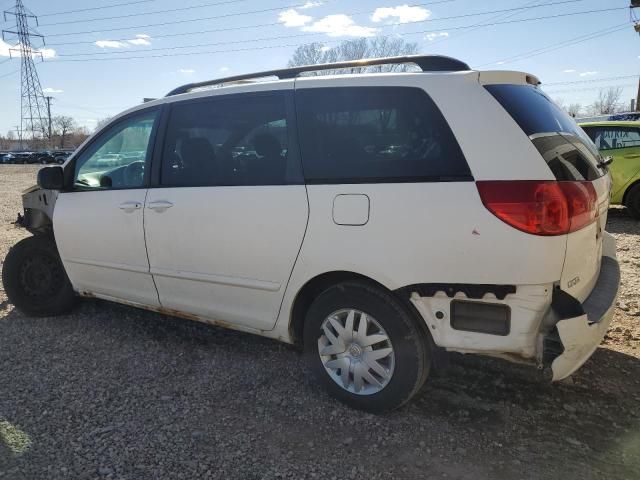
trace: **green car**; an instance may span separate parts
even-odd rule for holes
[[[610,171],[613,183],[611,203],[625,205],[633,218],[640,219],[640,121],[604,121],[585,123],[580,125],[599,149],[603,157],[613,157],[613,162],[610,166]]]

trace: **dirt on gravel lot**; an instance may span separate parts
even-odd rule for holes
[[[357,479],[451,478],[456,479],[640,479],[640,223],[630,219],[623,208],[611,208],[607,229],[617,237],[623,282],[616,316],[601,348],[571,380],[550,386],[533,368],[472,356],[454,356],[447,372],[433,377],[410,404],[388,415],[376,416],[349,409],[326,395],[306,374],[300,353],[288,346],[266,339],[95,300],[84,300],[72,314],[55,318],[28,318],[12,308],[0,284],[0,479],[274,479],[278,478]],[[34,183],[37,166],[0,166],[0,261],[25,232],[11,225],[21,208],[20,191]]]

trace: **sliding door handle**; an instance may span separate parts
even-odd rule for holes
[[[158,212],[162,212],[173,206],[173,203],[168,201],[152,201],[147,204],[147,208]]]
[[[131,201],[120,203],[119,208],[127,213],[131,213],[136,210],[140,209],[142,206],[141,202]]]

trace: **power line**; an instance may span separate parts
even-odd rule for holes
[[[627,83],[625,84],[621,84],[602,86],[597,86],[578,88],[567,89],[555,90],[546,90],[545,88],[545,93],[549,94],[570,93],[583,91],[603,90],[607,88],[622,88],[633,87],[637,86],[637,83]]]
[[[638,77],[637,73],[632,75],[616,76],[599,78],[597,79],[580,80],[572,81],[565,81],[559,82],[545,83],[544,86],[567,85],[579,84],[588,83],[596,83],[605,81],[620,80],[632,78],[636,78]]]
[[[154,2],[158,0],[139,0],[135,1],[132,1],[103,6],[86,8],[59,12],[55,12],[40,14],[39,17],[44,17],[60,15],[75,13],[98,10],[112,8],[122,6],[127,6],[137,4]]]
[[[19,72],[21,70],[14,70],[14,71],[1,75],[0,74],[0,78],[4,78],[15,74]]]
[[[315,32],[309,33],[291,34],[233,41],[206,43],[199,43],[195,45],[189,45],[169,47],[145,49],[137,50],[146,52],[166,50],[171,50],[218,45],[223,45],[243,43],[258,41],[279,40],[283,39],[316,36],[321,35],[321,33]],[[69,56],[83,56],[106,55],[114,55],[129,54],[130,51],[109,51],[105,52],[68,53],[58,55],[62,57]],[[463,28],[464,29],[477,27],[477,24],[469,26],[451,28],[450,30]],[[168,34],[170,35],[154,36],[154,38],[160,38],[168,36],[174,36],[177,34]],[[60,45],[73,44],[73,42],[62,44],[49,44],[49,46],[55,46]],[[394,24],[384,25],[381,27],[393,27],[400,24]],[[484,25],[494,25],[501,24],[499,21],[492,24],[488,23]],[[131,39],[110,40],[113,41],[126,41]],[[418,33],[431,33],[431,31],[423,31]],[[404,35],[409,35],[414,34],[409,32]],[[199,32],[190,32],[191,35]],[[414,24],[419,22],[410,22]],[[93,44],[96,42],[89,42]]]
[[[146,16],[156,14],[177,12],[222,5],[239,3],[248,1],[250,0],[224,0],[226,1],[208,3],[204,4],[154,11],[138,13],[126,14],[109,17],[101,17],[78,20],[65,21],[46,24],[41,24],[40,27],[46,27],[59,25],[72,24],[82,22],[82,23],[127,18],[139,16]],[[265,11],[273,10],[277,10],[296,7],[299,5],[295,5],[291,7],[279,7]],[[254,12],[246,12],[250,14]]]
[[[628,28],[628,23],[626,23],[616,25],[600,30],[576,37],[554,44],[528,51],[515,55],[501,59],[501,60],[483,64],[476,66],[478,68],[490,65],[509,63],[514,61],[526,59],[579,43],[585,41],[621,31]]]
[[[48,35],[48,37],[54,37],[107,32],[124,30],[128,30],[160,26],[174,25],[184,23],[188,23],[200,21],[211,20],[233,16],[270,11],[281,10],[298,7],[305,4],[299,4],[281,8],[276,8],[246,12],[242,12],[231,14],[206,17],[202,17],[194,19],[178,20],[173,21],[132,26],[76,32],[68,32]],[[439,21],[463,18],[477,16],[528,9],[572,3],[581,2],[587,0],[563,0],[560,1],[538,6],[519,7],[489,11],[471,13],[424,20],[414,22],[396,23],[391,25],[404,25],[412,23],[419,23]],[[600,12],[625,9],[626,11],[629,7],[618,7],[610,9],[594,10],[593,12]],[[353,16],[372,13],[371,9],[366,11],[354,12],[345,14]],[[254,27],[281,25],[280,21],[266,24],[252,26]],[[412,6],[422,6],[431,5],[435,3],[445,3],[443,2],[434,2],[430,3],[416,4]]]
[[[172,53],[149,55],[137,55],[124,57],[92,58],[56,60],[48,60],[47,63],[55,62],[84,61],[101,61],[135,59],[154,58],[178,56],[182,55],[186,56],[191,55],[230,52],[237,52],[255,49],[259,50],[275,48],[280,48],[297,47],[304,44],[288,44],[284,45],[263,46],[228,50],[202,51],[178,53]],[[494,22],[490,25],[497,25],[517,23],[576,15],[602,12],[603,10],[593,10],[589,11],[577,12],[513,20],[498,22]],[[199,44],[198,46],[220,45],[253,42],[296,37],[310,35],[320,35],[316,33],[310,34],[302,34],[273,37],[265,37],[261,39],[253,39],[223,42],[217,42],[213,44]],[[99,55],[117,55],[128,54],[132,52],[95,52],[93,53],[59,54],[59,56],[76,56],[93,57]],[[137,50],[136,52],[162,51],[171,50],[182,48],[192,48],[196,46],[181,46],[153,49]],[[421,31],[404,33],[405,36],[437,32],[439,30],[423,30]],[[472,28],[473,25],[467,26],[447,28],[450,30],[455,30],[459,29]],[[334,40],[332,41],[324,41],[323,44],[340,42],[340,40]],[[618,9],[603,9],[605,11],[616,10]]]
[[[172,25],[178,23],[187,23],[221,18],[221,16],[213,16],[211,17],[202,17],[195,19],[191,19],[159,23],[109,29],[105,29],[77,32],[62,33],[48,35],[51,37],[98,33],[108,32],[122,30],[131,30],[151,27]],[[215,29],[196,32],[191,31],[182,33],[158,35],[154,35],[154,38],[161,38],[177,36],[228,31],[244,29],[249,29],[281,25],[281,22],[267,23]],[[438,0],[425,3],[410,5],[414,7],[421,6],[430,6],[445,3],[451,3],[459,0]],[[84,43],[94,43],[94,41],[87,41],[83,42],[70,42],[54,44],[48,44],[54,46]],[[364,11],[345,13],[345,15],[352,15],[371,14],[371,10]],[[306,4],[297,4],[284,8],[293,8],[305,5]],[[250,12],[241,12],[238,14],[256,13],[256,11]],[[116,41],[123,41],[131,38],[124,38]],[[583,0],[570,0],[573,1],[585,1]],[[280,10],[280,8],[274,10]]]
[[[110,20],[165,13],[170,13],[222,5],[239,3],[249,1],[247,0],[226,0],[219,2],[207,3],[196,5],[147,12],[126,14],[109,17],[99,17],[80,20],[84,23],[98,21]],[[535,8],[572,3],[582,2],[587,0],[563,0],[541,5],[529,5],[522,7],[518,7],[500,10],[500,12],[511,12],[516,10],[520,10],[524,8]],[[284,10],[304,6],[305,3],[263,10],[243,12],[239,12],[231,15],[243,15],[255,13],[260,13],[265,11]],[[77,19],[69,21],[59,22],[47,24],[41,24],[40,27],[54,26],[59,25],[78,23]],[[424,4],[410,5],[414,7],[426,5]],[[479,15],[477,13],[473,14],[467,14],[467,16]]]
[[[519,12],[507,13],[503,13],[493,16],[487,20],[483,20],[473,25],[470,29],[459,34],[454,36],[453,38],[458,38],[462,36],[467,35],[471,33],[476,30],[480,29],[487,26],[486,22],[490,22],[496,20],[502,19],[511,18],[520,14],[522,12],[518,11]],[[436,45],[443,42],[451,39],[451,36],[447,36],[446,38],[442,38],[433,42],[428,43],[431,46]],[[532,4],[537,4],[541,0],[533,0],[521,5],[521,7],[526,7]]]

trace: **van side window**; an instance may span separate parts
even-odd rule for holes
[[[86,150],[82,152],[75,162],[74,183],[74,190],[101,189],[134,188],[144,187],[144,180],[150,161],[150,153],[149,144],[158,111],[154,110],[130,117],[116,123],[99,136]]]
[[[382,182],[456,181],[472,179],[470,170],[455,138],[441,113],[426,92],[418,88],[396,87],[339,87],[335,88],[308,88],[296,90],[296,106],[304,173],[307,183],[359,183]]]
[[[172,105],[162,156],[161,186],[209,186],[274,185],[301,183],[301,177],[298,157],[289,152],[289,147],[285,91],[251,94],[241,94],[185,101]]]
[[[636,147],[640,146],[640,132],[637,128],[629,127],[602,126],[598,127],[584,127],[584,129],[599,149],[603,151],[607,150],[631,147]]]

